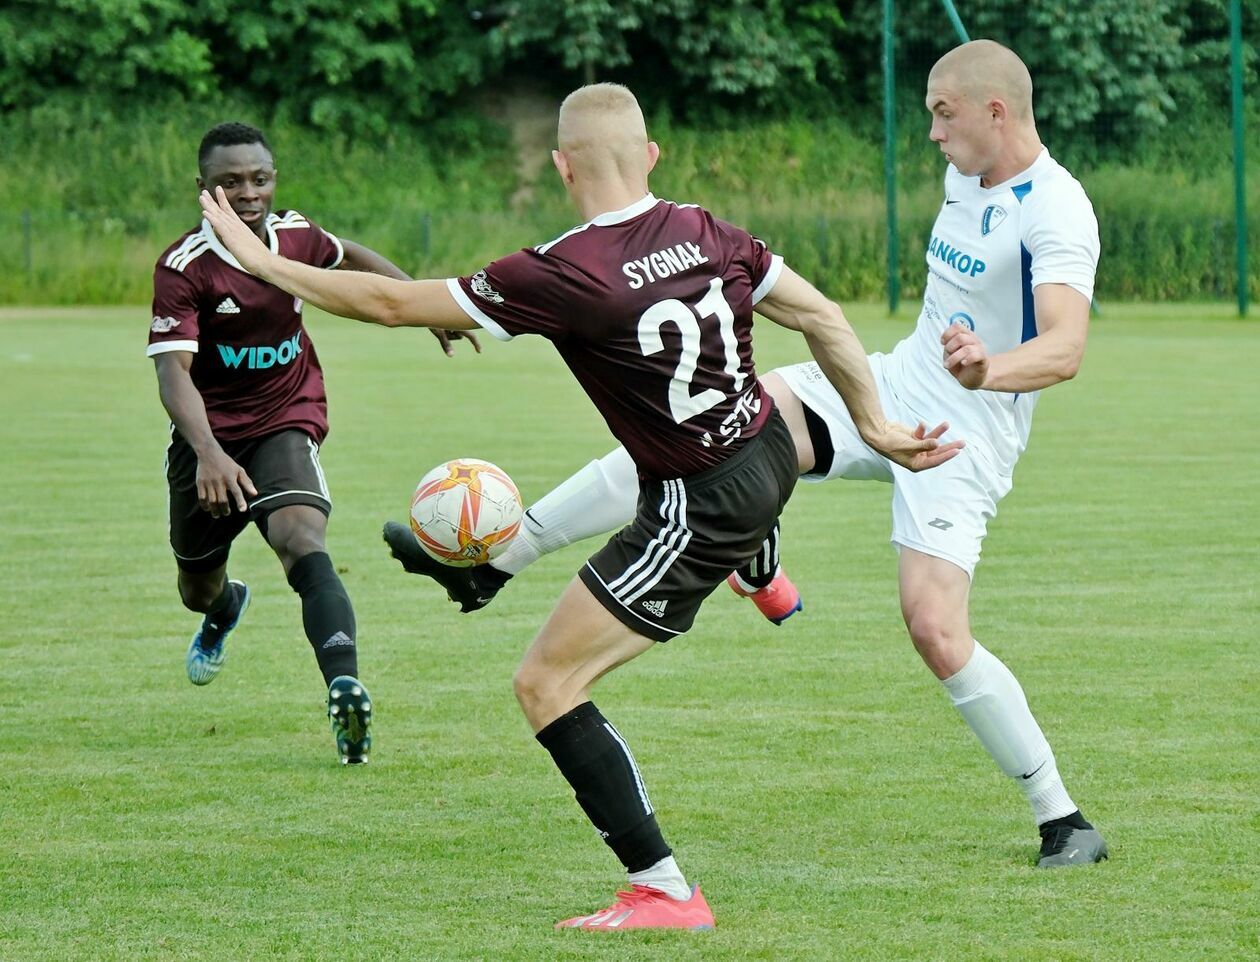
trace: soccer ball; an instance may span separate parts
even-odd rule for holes
[[[451,460],[434,468],[422,477],[411,500],[410,525],[421,548],[434,559],[454,567],[466,567],[485,563],[502,551],[519,530],[524,507],[517,486],[502,469],[487,461],[467,458]]]

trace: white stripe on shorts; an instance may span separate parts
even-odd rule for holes
[[[661,505],[661,514],[665,522],[640,559],[608,586],[619,603],[628,606],[657,585],[690,541],[691,533],[686,526],[686,491],[680,478],[664,482],[665,492]]]
[[[318,456],[318,446],[313,440],[308,437],[307,442],[312,463],[316,472],[322,497],[331,504],[331,498],[323,471]]]

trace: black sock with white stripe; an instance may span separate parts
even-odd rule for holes
[[[574,790],[576,799],[598,831],[629,872],[643,872],[672,854],[661,833],[636,763],[626,743],[591,702],[586,702],[552,722],[536,735],[537,740],[548,750],[559,769]]]
[[[742,586],[747,590],[756,590],[766,587],[773,581],[779,570],[779,522],[777,521],[755,557],[736,570],[736,575]]]
[[[339,675],[357,676],[356,624],[352,604],[326,552],[314,552],[303,557],[294,564],[288,575],[289,585],[301,596],[304,629],[315,654],[326,685]]]

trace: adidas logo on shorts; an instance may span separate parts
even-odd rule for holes
[[[651,614],[658,618],[664,617],[667,601],[663,600],[657,601],[645,601],[641,603],[642,607]]]
[[[235,303],[231,297],[227,297],[216,307],[216,313],[223,314],[240,314],[240,307]]]

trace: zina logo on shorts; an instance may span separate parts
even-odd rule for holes
[[[276,347],[267,346],[238,348],[222,344],[216,345],[225,366],[234,369],[243,367],[252,370],[266,369],[278,365],[287,365],[302,352],[299,332]]]

